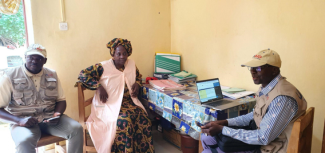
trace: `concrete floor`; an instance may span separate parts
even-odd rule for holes
[[[163,137],[162,133],[161,133],[156,130],[154,130],[153,133],[154,144],[155,150],[156,153],[182,153],[182,151],[178,150],[178,148],[171,144],[165,140],[164,141]],[[45,153],[55,153],[54,150],[48,150],[50,151],[45,151]]]
[[[153,133],[154,144],[155,150],[156,153],[182,153],[182,151],[181,151],[176,147],[165,140],[164,141],[163,137],[162,133],[161,133],[156,130],[154,130]],[[48,150],[50,151],[45,151],[45,153],[55,153],[54,150]]]
[[[15,146],[13,140],[12,140],[9,128],[9,124],[0,124],[0,137],[1,135],[0,142],[0,148],[1,148],[0,152],[7,153],[14,153],[15,151]]]
[[[162,133],[158,132],[157,130],[153,130],[153,136],[155,151],[157,153],[182,153],[182,151],[181,151],[175,146],[171,144],[165,140],[164,141]]]
[[[157,153],[182,153],[182,151],[178,150],[179,149],[162,138],[164,137],[163,136],[162,133],[158,132],[157,130],[153,130],[153,136],[155,151]],[[1,137],[0,142],[0,152],[7,153],[14,153],[15,151],[15,146],[13,141],[12,140],[9,129],[9,125],[7,124],[0,124],[0,133]],[[54,150],[44,151],[45,149],[44,147],[40,147],[39,149],[38,147],[38,153],[54,153]]]

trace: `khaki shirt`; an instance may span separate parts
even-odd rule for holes
[[[1,72],[0,73],[0,108],[4,108],[8,106],[10,101],[11,101],[11,95],[13,91],[13,88],[10,79],[5,73]],[[30,78],[34,83],[34,84],[36,88],[38,92],[39,90],[41,77],[43,73],[43,69],[37,74],[33,74],[28,71],[24,65],[24,71]],[[59,78],[57,79],[58,89],[58,93],[57,102],[66,100]]]

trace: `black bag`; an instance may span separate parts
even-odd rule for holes
[[[220,149],[221,150],[225,152],[229,152],[246,151],[250,151],[255,150],[260,148],[260,145],[253,145],[247,144],[243,142],[232,138],[224,135],[221,133],[219,133],[219,134],[215,136],[217,143],[217,145],[213,147],[219,147]],[[251,120],[249,126],[241,127],[231,127],[229,128],[237,129],[254,130],[258,129],[254,120]]]

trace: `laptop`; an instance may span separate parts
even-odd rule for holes
[[[200,81],[196,81],[197,90],[198,92],[201,104],[203,106],[211,108],[218,109],[217,107],[221,105],[227,104],[234,101],[232,100],[223,99],[223,97],[219,79],[217,78],[214,79],[204,80]]]

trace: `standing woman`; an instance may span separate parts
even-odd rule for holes
[[[154,149],[151,131],[151,123],[143,106],[137,97],[141,84],[141,76],[142,76],[136,66],[134,61],[128,58],[132,53],[131,43],[127,39],[115,38],[106,45],[109,48],[112,59],[98,63],[85,69],[80,72],[78,79],[86,89],[96,90],[91,108],[91,113],[87,121],[87,127],[96,149],[100,153],[115,152],[113,153],[125,152],[129,153],[148,152],[153,153]]]

